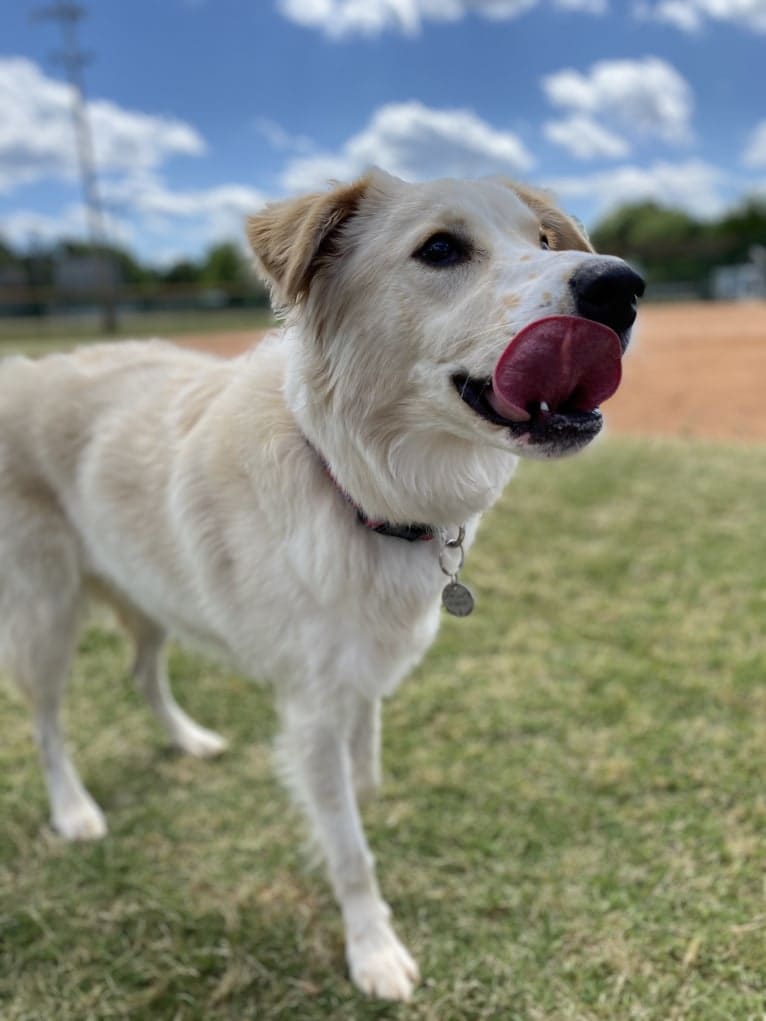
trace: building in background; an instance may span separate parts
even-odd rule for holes
[[[750,249],[748,262],[734,265],[717,267],[711,275],[711,291],[713,299],[722,300],[745,300],[766,299],[766,246],[754,245]]]

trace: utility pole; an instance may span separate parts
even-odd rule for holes
[[[83,68],[89,61],[89,56],[80,49],[77,32],[78,23],[86,14],[84,5],[66,0],[57,1],[34,12],[34,17],[40,20],[55,20],[61,24],[64,48],[53,56],[64,68],[72,90],[72,112],[78,161],[91,245],[97,258],[102,278],[100,282],[102,313],[102,327],[106,333],[116,332],[116,307],[113,259],[109,250],[103,205],[99,188],[92,133],[83,84]]]

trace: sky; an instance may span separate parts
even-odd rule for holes
[[[351,179],[373,164],[408,180],[499,174],[550,189],[564,208],[590,226],[622,202],[653,199],[710,219],[754,193],[766,195],[766,0],[88,0],[78,36],[90,59],[83,73],[111,238],[158,266],[199,254],[209,245],[225,238],[243,239],[243,218],[267,201]],[[25,249],[61,237],[86,236],[71,120],[69,87],[55,54],[61,47],[60,25],[32,17],[48,0],[4,0],[0,9],[0,236]]]

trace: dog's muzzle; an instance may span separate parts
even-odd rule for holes
[[[637,301],[645,291],[644,280],[622,260],[593,258],[582,264],[567,282],[574,301],[574,315],[548,316],[528,324],[516,333],[498,359],[491,379],[477,379],[461,372],[452,378],[460,398],[489,423],[503,426],[530,456],[559,456],[580,449],[596,436],[604,423],[598,405],[614,393],[621,379],[621,356],[626,350],[637,311]]]

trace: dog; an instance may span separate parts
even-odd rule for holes
[[[355,182],[268,205],[246,222],[255,261],[284,320],[283,327],[239,358],[224,360],[157,341],[102,344],[32,360],[15,356],[0,362],[0,663],[30,702],[56,832],[69,841],[105,835],[105,817],[83,785],[65,747],[58,715],[84,600],[91,595],[110,604],[136,644],[136,681],[174,745],[195,756],[217,755],[224,739],[193,721],[174,701],[162,656],[168,634],[226,657],[247,675],[273,683],[281,722],[277,751],[282,771],[323,853],[343,919],[350,978],[367,995],[407,1001],[418,979],[418,967],[395,933],[361,824],[358,801],[379,785],[380,705],[425,653],[437,634],[442,606],[463,614],[471,598],[456,575],[483,513],[500,497],[520,457],[555,458],[585,447],[601,429],[599,406],[615,389],[644,282],[623,260],[595,254],[582,230],[542,193],[501,179],[408,183],[374,169]]]

